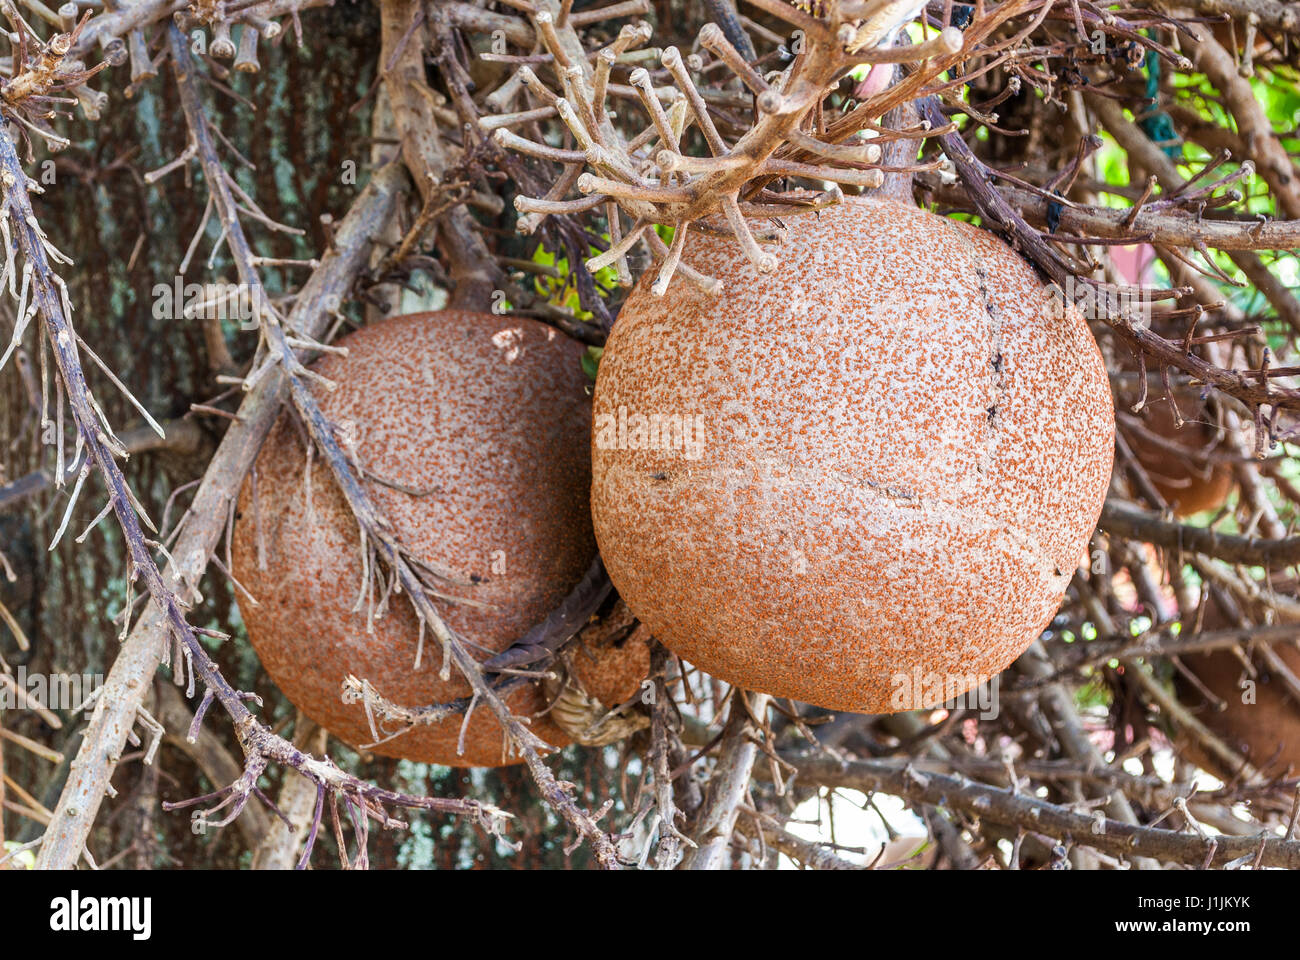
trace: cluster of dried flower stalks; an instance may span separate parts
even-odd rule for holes
[[[1008,0],[967,5],[945,0],[750,0],[745,17],[730,0],[708,4],[710,23],[688,4],[678,45],[652,49],[647,0],[574,10],[572,0],[510,0],[497,4],[380,0],[382,115],[395,146],[316,258],[291,264],[309,272],[288,309],[264,291],[262,258],[245,228],[285,231],[241,187],[222,156],[243,160],[205,105],[205,87],[221,94],[222,59],[244,73],[260,70],[259,46],[302,34],[301,13],[325,0],[107,2],[97,13],[3,0],[12,50],[0,87],[0,223],[6,255],[3,280],[17,305],[10,352],[37,341],[41,424],[56,436],[54,484],[71,487],[56,542],[99,480],[106,502],[77,542],[113,513],[127,545],[128,592],[141,580],[149,600],[135,619],[128,594],[120,645],[57,804],[47,811],[27,792],[18,809],[45,824],[37,863],[48,868],[93,861],[86,842],[136,724],[153,738],[146,765],[166,731],[142,700],[160,664],[196,703],[184,740],[194,744],[213,701],[231,717],[241,755],[227,786],[192,802],[205,824],[254,819],[259,803],[289,826],[294,860],[307,864],[327,809],[344,866],[365,866],[369,825],[401,826],[391,811],[406,808],[467,815],[504,840],[509,814],[477,800],[414,797],[367,783],[269,729],[217,667],[190,621],[208,565],[230,578],[221,554],[240,485],[282,404],[289,403],[354,511],[367,561],[366,596],[409,604],[474,692],[465,704],[389,704],[357,677],[348,694],[391,726],[490,708],[545,799],[599,865],[707,868],[783,855],[812,868],[859,866],[834,846],[803,840],[787,828],[795,802],[841,788],[899,795],[928,822],[940,863],[956,867],[1226,865],[1300,866],[1296,772],[1245,762],[1181,704],[1152,666],[1207,649],[1235,649],[1248,671],[1271,670],[1300,702],[1300,684],[1271,649],[1293,637],[1273,621],[1300,616],[1300,601],[1273,592],[1269,578],[1300,561],[1289,523],[1300,501],[1282,460],[1300,395],[1263,331],[1300,332],[1300,307],[1264,253],[1300,247],[1300,172],[1251,93],[1249,76],[1284,71],[1300,35],[1294,11],[1272,0],[1155,0],[1153,9],[1110,10],[1085,0]],[[1055,630],[1008,671],[1000,716],[835,717],[711,683],[659,649],[647,730],[629,743],[642,760],[634,794],[596,808],[546,765],[549,748],[503,705],[512,666],[540,670],[595,608],[600,571],[510,657],[484,669],[441,617],[435,578],[413,560],[369,495],[365,473],[339,429],[322,415],[313,391],[330,388],[305,364],[327,344],[357,279],[399,285],[420,269],[451,290],[452,305],[486,310],[494,294],[588,344],[603,343],[611,312],[592,274],[611,265],[621,286],[649,268],[658,294],[674,282],[721,283],[690,269],[681,254],[700,231],[731,236],[759,273],[781,271],[781,234],[850,191],[883,188],[980,216],[1058,284],[1124,298],[1099,318],[1112,357],[1127,357],[1141,406],[1168,402],[1189,384],[1213,390],[1218,444],[1205,456],[1231,465],[1239,495],[1207,528],[1175,520],[1130,445],[1145,441],[1141,425],[1121,433],[1116,479],[1090,572],[1079,572]],[[240,398],[223,438],[176,524],[155,526],[128,484],[121,463],[136,446],[115,432],[82,375],[86,358],[129,398],[152,429],[166,433],[100,355],[78,335],[61,270],[75,269],[38,224],[21,153],[66,148],[58,114],[78,105],[77,127],[97,120],[110,99],[90,81],[136,95],[147,83],[174,83],[190,134],[172,162],[144,177],[150,183],[182,170],[202,170],[203,222],[179,266],[186,273],[214,216],[241,285],[252,291],[259,346],[250,368],[236,373],[226,352],[213,365]],[[1133,78],[1148,51],[1170,71],[1199,71],[1212,83],[1235,127],[1218,129],[1170,107],[1174,128],[1215,156],[1190,178],[1120,107],[1150,110]],[[499,192],[504,179],[516,185],[514,229],[585,267],[567,275],[590,322],[536,291],[532,277],[559,273],[513,254]],[[1034,108],[1013,118],[1039,128],[1059,109],[1072,117],[1079,136],[1015,163],[995,163],[987,143],[1015,150],[996,110],[1027,91]],[[1220,790],[1197,793],[1181,763],[1172,780],[1155,773],[1155,749],[1176,728],[1237,772]],[[1102,130],[1125,149],[1136,178],[1123,211],[1102,204],[1092,162]],[[1164,290],[1128,287],[1108,253],[1128,243],[1150,244],[1178,285]],[[1111,693],[1114,760],[1102,758],[1096,718],[1079,712],[1072,691],[1087,682]],[[273,802],[257,785],[270,764],[300,773],[308,803]],[[1223,301],[1219,285],[1239,283],[1213,253],[1221,250],[1268,304],[1258,317]],[[1210,589],[1237,611],[1237,628],[1198,632]],[[1232,213],[1257,176],[1278,219]],[[848,74],[862,65],[899,70],[893,83],[856,83]],[[901,42],[897,28],[920,18],[923,40]],[[483,63],[497,68],[488,86],[470,78]],[[1147,396],[1148,370],[1159,374],[1163,396]],[[1214,529],[1234,514],[1239,533]]]

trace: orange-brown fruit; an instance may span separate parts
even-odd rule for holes
[[[1219,509],[1226,501],[1235,484],[1231,464],[1215,454],[1219,441],[1219,432],[1213,422],[1213,414],[1194,390],[1176,389],[1175,396],[1184,424],[1178,427],[1167,399],[1149,400],[1140,414],[1141,431],[1128,427],[1124,433],[1136,457],[1159,494],[1178,516],[1188,516],[1199,512]],[[1125,414],[1124,423],[1134,423]]]
[[[644,277],[623,308],[600,365],[594,405],[592,505],[596,536],[611,578],[632,611],[673,651],[718,677],[745,687],[838,709],[881,713],[932,705],[1000,672],[1034,639],[1054,615],[1099,515],[1111,468],[1114,422],[1106,371],[1095,341],[1078,313],[1053,306],[1033,270],[991,234],[893,201],[854,198],[793,226],[775,274],[759,276],[729,237],[692,236],[684,261],[725,283],[716,297],[680,277],[657,299]]]
[[[640,706],[643,690],[642,681],[648,677],[650,669],[651,638],[648,630],[634,619],[622,599],[617,599],[609,613],[580,631],[575,641],[567,645],[551,668],[552,678],[544,684],[550,704],[548,716],[574,741],[589,746],[603,745],[620,740],[649,725],[650,717]]]
[[[1228,649],[1184,655],[1181,661],[1215,700],[1208,699],[1202,689],[1181,674],[1176,674],[1176,684],[1182,700],[1200,721],[1251,764],[1271,775],[1283,775],[1289,767],[1293,776],[1300,772],[1300,707],[1283,682],[1258,656],[1252,661],[1257,675],[1251,676],[1236,655]],[[1190,737],[1184,737],[1181,744],[1183,755],[1192,762],[1226,780],[1235,773]],[[1235,628],[1211,593],[1204,612],[1201,628],[1207,632]],[[1290,672],[1300,677],[1300,651],[1293,643],[1274,643],[1272,649]],[[1296,596],[1295,581],[1274,582],[1277,593]],[[1253,681],[1253,687],[1243,689],[1243,680]]]
[[[579,363],[580,346],[536,321],[455,311],[398,316],[341,338],[348,357],[326,356],[313,369],[337,383],[336,391],[316,391],[321,407],[366,473],[368,492],[416,558],[450,580],[429,580],[439,592],[470,603],[435,601],[452,630],[483,649],[468,648],[480,660],[504,649],[546,616],[583,576],[595,554],[588,504],[590,476],[588,383]],[[315,456],[310,469],[300,432],[287,412],[274,426],[241,493],[233,547],[234,576],[259,600],[255,607],[239,597],[251,641],[268,673],[290,700],[332,733],[355,746],[373,741],[362,705],[342,703],[340,686],[349,673],[369,682],[387,699],[405,708],[441,703],[469,695],[470,687],[452,668],[449,680],[440,680],[441,650],[430,634],[417,667],[418,621],[404,594],[390,595],[387,613],[367,630],[368,603],[361,596],[362,560],[357,523],[326,466]],[[456,753],[461,717],[414,729],[373,748],[379,754],[464,767],[505,763],[501,729],[487,707],[478,705],[467,733],[463,756]],[[548,703],[538,685],[516,689],[506,701],[521,717],[541,713]],[[568,738],[544,715],[532,727],[545,741],[562,746]],[[642,679],[645,667],[634,655],[623,664]]]
[[[1232,22],[1212,23],[1210,28],[1215,40],[1231,54],[1239,58],[1244,54],[1247,48],[1248,27],[1244,18],[1233,18]],[[1249,45],[1253,55],[1265,56],[1272,45],[1266,32],[1257,30],[1253,35],[1253,43]]]

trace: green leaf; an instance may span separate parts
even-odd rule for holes
[[[593,346],[589,346],[585,352],[581,355],[581,361],[582,369],[593,382],[596,381],[600,359],[603,354],[603,348]]]
[[[13,856],[8,862],[11,869],[31,870],[35,868],[36,862],[35,853],[31,850],[25,850]],[[6,854],[11,854],[22,845],[14,841],[5,841],[3,847]]]

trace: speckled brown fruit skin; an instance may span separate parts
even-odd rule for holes
[[[776,274],[760,278],[729,238],[691,237],[684,260],[726,284],[714,298],[680,277],[656,300],[644,278],[622,310],[601,362],[594,403],[592,505],[596,536],[611,578],[633,612],[673,651],[715,676],[749,688],[845,711],[888,712],[932,705],[942,699],[926,677],[987,679],[1004,668],[1038,635],[1057,609],[1100,513],[1111,469],[1114,421],[1105,365],[1086,325],[1075,311],[1053,315],[1032,269],[989,233],[894,202],[856,198],[793,224]],[[680,448],[634,448],[630,419],[627,443],[606,429],[621,414],[703,416],[706,438],[693,460]]]
[[[630,614],[621,598],[616,600],[610,613],[581,630],[572,644],[567,647],[565,660],[572,675],[584,692],[608,709],[616,707],[630,700],[640,692],[643,680],[649,676],[651,653],[651,635]]]
[[[650,632],[633,618],[621,598],[617,598],[609,611],[587,625],[562,652],[543,687],[552,701],[548,715],[577,743],[599,745],[623,739],[649,724],[649,713],[638,706],[643,682],[650,674],[652,640]],[[610,718],[610,711],[630,702],[633,706]]]
[[[373,475],[429,494],[417,497],[372,480],[367,490],[414,555],[467,585],[439,584],[441,591],[491,605],[485,609],[434,600],[453,631],[493,652],[501,651],[547,614],[582,577],[596,551],[588,510],[590,405],[577,344],[534,320],[447,311],[398,317],[364,328],[338,341],[350,355],[323,357],[314,368],[339,384],[335,392],[315,391],[325,414],[346,434],[355,431],[359,461]],[[402,706],[430,705],[469,695],[469,686],[454,672],[447,683],[437,679],[443,656],[431,632],[427,633],[422,665],[415,668],[419,624],[404,594],[391,596],[389,612],[367,633],[365,612],[353,613],[361,582],[361,556],[356,522],[321,458],[315,457],[309,493],[304,483],[305,447],[287,413],[277,422],[256,462],[257,509],[254,513],[251,478],[242,489],[233,547],[234,574],[260,602],[256,607],[239,598],[252,643],[267,671],[289,699],[337,736],[355,746],[373,742],[361,705],[340,702],[340,684],[349,673],[371,681],[381,695]],[[461,718],[414,730],[373,749],[373,753],[458,766],[489,766],[503,763],[501,727],[485,706],[478,706],[467,734],[464,755],[455,754]],[[509,696],[509,706],[523,717],[546,707],[540,690],[531,685]],[[555,725],[540,717],[532,728],[552,745],[569,742]],[[258,568],[258,526],[265,551],[266,569]],[[469,648],[481,660],[491,654]]]
[[[1242,679],[1246,677],[1245,668],[1231,650],[1183,655],[1182,662],[1225,708],[1220,712],[1191,681],[1176,672],[1175,681],[1180,698],[1199,720],[1250,763],[1270,775],[1285,775],[1289,765],[1293,777],[1300,769],[1300,705],[1291,698],[1281,680],[1270,673],[1257,656],[1254,661],[1257,671],[1253,704],[1243,703]],[[1183,736],[1179,743],[1182,755],[1196,765],[1226,780],[1237,772],[1225,768],[1222,762],[1201,748],[1194,738]],[[1204,632],[1234,628],[1212,596],[1207,602],[1202,624]],[[1292,672],[1300,676],[1300,649],[1289,643],[1276,643],[1272,648]],[[1274,588],[1279,594],[1296,595],[1296,582],[1274,580]]]

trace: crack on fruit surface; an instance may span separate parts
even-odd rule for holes
[[[966,251],[978,281],[978,294],[988,320],[988,331],[991,353],[989,365],[992,372],[990,390],[993,402],[986,407],[988,434],[983,450],[976,462],[976,472],[982,475],[996,461],[995,450],[1002,425],[1001,413],[1010,397],[1002,332],[1002,313],[995,303],[990,288],[990,272],[977,247],[956,224],[945,219],[949,232],[955,236]]]
[[[1052,582],[1054,591],[1064,592],[1065,583],[1056,583],[1069,576],[1061,571],[1061,565],[1041,542],[1027,530],[1018,529],[1002,518],[984,508],[924,495],[882,482],[854,477],[841,471],[828,471],[781,462],[779,471],[772,470],[771,465],[743,486],[757,485],[769,488],[778,480],[784,487],[804,487],[834,483],[844,488],[868,493],[901,509],[931,512],[940,521],[948,522],[968,531],[981,527],[998,531],[1029,558],[1029,566],[1043,571],[1043,576]],[[722,487],[733,492],[736,485],[735,471],[722,463],[687,472],[693,479],[707,473],[722,478]],[[652,486],[658,494],[669,492],[662,484],[657,483]],[[679,476],[671,479],[681,480],[686,478]],[[983,472],[977,463],[976,471]],[[670,492],[680,492],[678,487]]]
[[[876,481],[865,481],[866,486],[890,499],[914,500],[919,498],[912,492],[884,485],[877,482]]]

